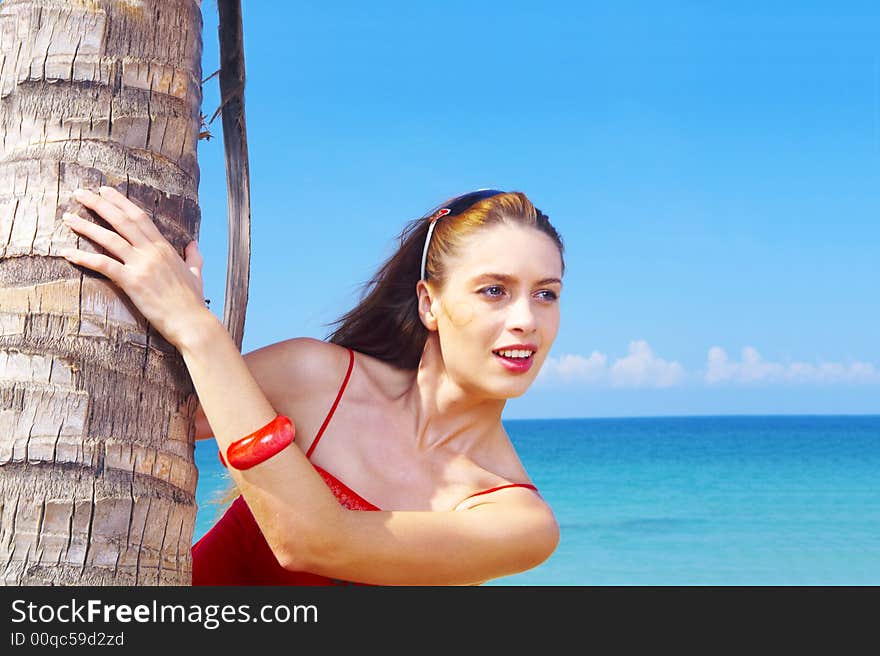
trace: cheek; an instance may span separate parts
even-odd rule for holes
[[[452,324],[458,327],[463,327],[472,321],[474,317],[474,309],[472,303],[468,301],[459,301],[448,304],[444,304],[444,309]]]

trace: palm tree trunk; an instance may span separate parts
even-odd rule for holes
[[[199,229],[197,145],[201,96],[201,14],[198,0],[6,0],[0,3],[0,583],[19,585],[189,585],[190,553],[196,511],[193,421],[196,401],[191,381],[178,352],[150,328],[127,298],[107,279],[55,256],[65,245],[94,251],[97,247],[62,227],[61,213],[78,207],[70,193],[78,187],[114,186],[152,213],[158,227],[180,253]]]

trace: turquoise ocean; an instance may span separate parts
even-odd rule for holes
[[[490,585],[880,585],[880,416],[702,416],[692,417],[526,420],[504,420],[505,426],[529,474],[554,511],[562,531],[559,547],[545,563],[527,572],[495,580]],[[197,442],[196,459],[200,472],[195,540],[205,533],[217,518],[218,505],[212,502],[229,484],[212,439]]]

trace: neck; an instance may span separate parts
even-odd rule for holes
[[[469,452],[490,441],[502,430],[501,419],[506,400],[486,397],[484,391],[471,387],[465,387],[452,379],[446,369],[441,355],[439,341],[436,333],[430,333],[413,383],[400,400],[408,407],[415,421],[415,448],[420,451],[428,451],[445,448],[461,453]]]

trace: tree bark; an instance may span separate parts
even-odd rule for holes
[[[153,331],[124,294],[103,276],[69,263],[56,255],[65,245],[95,252],[101,249],[62,226],[63,211],[86,212],[70,195],[78,187],[114,186],[151,213],[157,226],[180,254],[199,229],[197,148],[201,94],[201,14],[198,0],[6,0],[0,3],[0,582],[9,585],[189,585],[197,474],[193,461],[195,393],[179,352]]]

